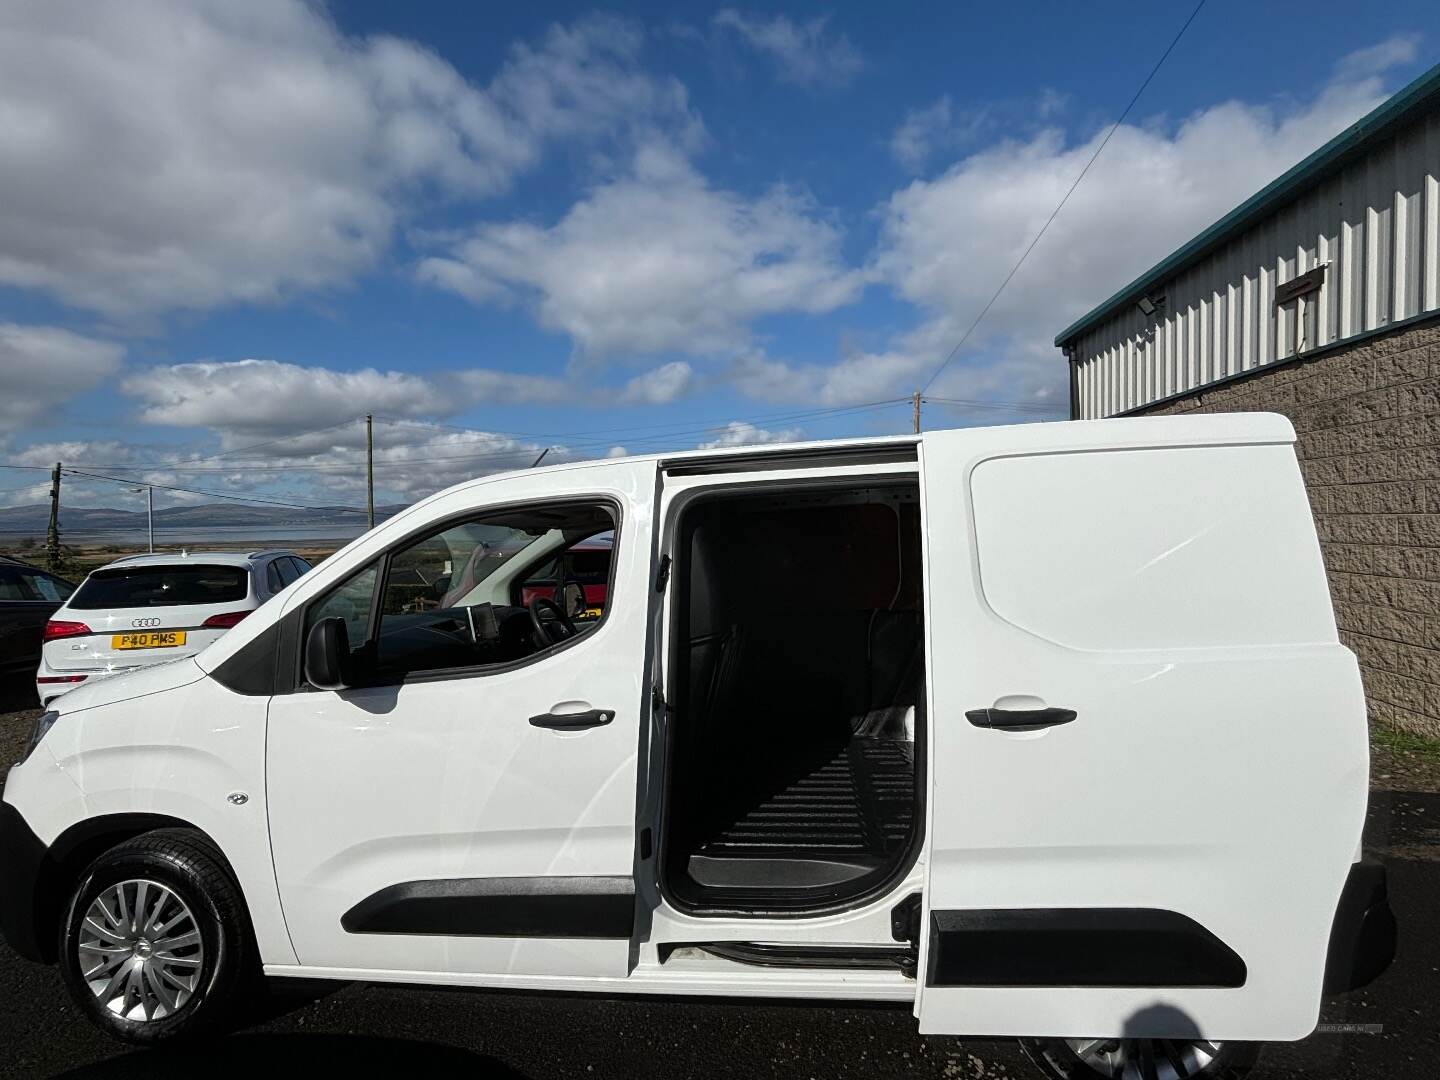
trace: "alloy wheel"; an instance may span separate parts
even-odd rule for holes
[[[105,1009],[129,1021],[154,1021],[173,1015],[195,995],[206,956],[200,928],[188,905],[170,887],[151,879],[129,879],[107,886],[93,899],[75,937],[78,967],[85,983]]]
[[[1084,1066],[1106,1080],[1189,1080],[1206,1076],[1221,1054],[1223,1044],[1205,1040],[1188,1040],[1117,1038],[1113,1039],[1067,1039],[1063,1042]]]

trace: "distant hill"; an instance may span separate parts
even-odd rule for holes
[[[293,528],[311,526],[352,525],[364,522],[364,512],[336,505],[317,509],[296,509],[235,503],[213,504],[156,509],[155,516],[156,529],[175,527],[195,528],[247,526]],[[147,512],[109,508],[65,507],[62,502],[60,514],[61,534],[119,530],[144,530],[147,526]],[[48,527],[49,506],[41,504],[0,508],[0,536],[44,535]],[[376,506],[376,521],[381,521],[404,508],[404,504]]]

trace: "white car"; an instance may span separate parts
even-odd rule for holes
[[[123,558],[95,570],[50,618],[44,630],[41,661],[35,678],[42,706],[84,683],[120,672],[196,654],[311,568],[309,564],[291,551],[267,550],[245,553],[196,551],[180,554],[142,555]]]
[[[55,963],[83,1014],[113,1036],[148,1043],[220,1028],[240,1014],[255,975],[577,993],[904,1003],[925,1033],[1024,1037],[1051,1077],[1236,1076],[1261,1040],[1298,1040],[1316,1028],[1322,994],[1363,985],[1391,962],[1395,931],[1382,866],[1359,858],[1367,802],[1368,726],[1358,664],[1340,640],[1288,420],[1239,414],[1027,425],[880,439],[589,461],[477,479],[432,496],[369,531],[196,657],[73,690],[40,719],[0,803],[0,931],[22,956]],[[590,595],[567,567],[578,548],[607,587]]]

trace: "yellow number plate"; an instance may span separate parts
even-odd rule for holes
[[[120,634],[112,636],[112,648],[117,650],[174,647],[184,645],[186,640],[186,631],[156,631],[154,632],[141,632]]]

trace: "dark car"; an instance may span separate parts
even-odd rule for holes
[[[10,675],[22,672],[32,674],[39,663],[44,629],[49,618],[77,587],[73,583],[16,559],[0,556],[0,674]]]

